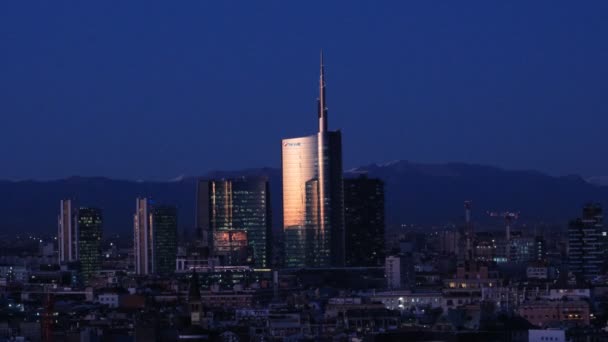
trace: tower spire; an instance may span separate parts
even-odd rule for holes
[[[323,52],[321,49],[320,56],[320,72],[319,89],[318,110],[319,128],[319,132],[327,132],[327,110],[325,92],[325,84],[324,69],[323,56]]]

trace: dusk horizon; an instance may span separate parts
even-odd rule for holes
[[[0,5],[0,35],[5,43],[5,53],[0,56],[0,110],[7,118],[0,132],[4,168],[0,169],[0,179],[49,178],[98,174],[118,178],[163,179],[215,169],[238,169],[253,165],[280,165],[280,139],[314,132],[315,94],[319,50],[324,49],[326,57],[328,105],[331,129],[341,129],[344,141],[344,166],[351,167],[371,161],[386,161],[404,158],[428,163],[459,162],[493,165],[510,169],[533,169],[554,175],[581,174],[584,178],[608,175],[608,162],[585,153],[601,140],[608,121],[608,106],[603,99],[606,87],[608,47],[601,39],[608,31],[600,13],[608,9],[606,3],[598,1],[579,6],[565,2],[513,4],[442,5],[396,3],[374,6],[360,2],[345,7],[326,3],[321,14],[314,11],[316,3],[288,7],[280,3],[254,4],[206,4],[184,3],[172,9],[149,3],[136,26],[130,19],[140,10],[136,4],[59,6],[28,7],[13,1]],[[315,18],[321,24],[311,26],[306,18]],[[223,13],[233,19],[227,22],[219,20]],[[249,16],[252,11],[261,17],[258,21]],[[154,24],[162,16],[164,25]],[[572,140],[574,132],[585,132]]]
[[[603,221],[608,204],[608,160],[605,156],[608,117],[608,1],[417,1],[191,1],[107,1],[100,2],[0,1],[0,342],[122,341],[281,342],[431,342],[563,342],[608,341],[608,226]]]

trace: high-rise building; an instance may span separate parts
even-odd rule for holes
[[[346,266],[380,266],[384,264],[385,242],[384,183],[380,180],[362,175],[357,178],[344,179],[344,200],[345,222],[345,242]]]
[[[415,285],[415,277],[414,262],[411,255],[395,255],[386,257],[385,262],[385,274],[387,281],[387,285],[388,289],[402,289],[407,288],[412,289]]]
[[[100,269],[101,238],[102,234],[102,214],[100,209],[94,208],[86,208],[82,207],[78,209],[77,220],[76,219],[78,234],[78,246],[79,258],[81,270],[84,280],[87,280],[92,274]]]
[[[583,213],[582,217],[570,222],[568,230],[568,249],[569,271],[581,279],[588,281],[599,275],[603,260],[604,247],[602,239],[603,225],[603,218],[602,209],[599,204],[588,204],[583,209]]]
[[[68,199],[60,201],[60,213],[58,219],[58,234],[57,238],[58,240],[59,262],[64,263],[70,262],[78,260],[78,235],[77,226],[75,223],[75,211],[72,205],[72,201]]]
[[[136,211],[134,215],[134,253],[135,273],[139,275],[153,274],[152,237],[150,223],[150,204],[148,198],[136,198]]]
[[[135,272],[140,275],[155,274],[166,275],[172,273],[175,269],[177,254],[177,209],[173,206],[160,205],[156,206],[148,198],[138,198],[136,201],[136,212],[134,216],[134,250]]]
[[[167,275],[175,272],[177,252],[177,207],[164,205],[162,206],[153,206],[151,217],[152,234],[153,238],[152,243],[153,261],[154,273],[161,275]]]
[[[471,220],[472,201],[468,200],[464,202],[465,219],[464,226],[462,226],[459,232],[459,242],[458,255],[459,263],[472,260],[474,259],[474,239],[473,224]]]
[[[209,247],[213,254],[222,258],[225,264],[234,265],[249,263],[256,267],[269,267],[271,262],[271,216],[269,184],[267,179],[262,177],[243,178],[214,180],[200,180],[197,189],[197,204],[196,225],[204,244]]]
[[[344,203],[343,192],[341,131],[328,131],[323,59],[321,55],[321,61],[318,109],[319,130],[316,134],[300,138],[283,139],[282,144],[283,210],[283,224],[285,243],[286,267],[316,267],[343,266],[345,261]]]

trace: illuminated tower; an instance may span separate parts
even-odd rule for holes
[[[242,178],[214,180],[199,180],[197,187],[197,212],[196,216],[199,235],[215,256],[221,257],[226,265],[241,265],[247,263],[260,268],[270,267],[271,247],[271,215],[269,183],[265,177]]]
[[[75,221],[75,210],[73,210],[72,201],[68,199],[68,200],[60,200],[60,213],[58,219],[58,240],[59,262],[64,263],[70,262],[78,260],[78,233],[77,225]]]
[[[85,280],[88,280],[92,274],[100,269],[101,263],[100,257],[101,249],[102,225],[102,214],[100,209],[94,208],[86,208],[82,207],[78,209],[77,219],[78,233],[78,243],[79,259],[83,276]]]
[[[136,203],[136,211],[134,215],[134,251],[135,273],[139,275],[157,274],[164,275],[172,273],[175,268],[177,249],[177,209],[172,206],[153,206],[152,201],[146,198],[137,198]]]
[[[341,131],[328,131],[324,65],[321,54],[318,108],[318,133],[309,136],[282,140],[282,164],[284,225],[286,263],[286,267],[316,267],[343,266],[345,258],[344,243],[344,212],[341,135]]]

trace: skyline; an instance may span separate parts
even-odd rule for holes
[[[333,126],[343,131],[345,171],[356,166],[402,159],[425,163],[460,162],[496,166],[508,169],[534,169],[553,175],[581,174],[584,178],[608,175],[608,161],[599,160],[588,150],[601,148],[608,107],[602,96],[606,89],[608,45],[602,39],[608,28],[601,15],[608,5],[598,1],[580,5],[561,3],[455,5],[397,4],[374,6],[357,1],[350,6],[327,4],[321,14],[314,10],[318,4],[297,5],[232,3],[228,4],[183,4],[172,9],[150,3],[144,16],[136,4],[43,5],[35,8],[16,3],[0,4],[0,36],[6,43],[6,53],[0,56],[0,111],[6,119],[0,129],[1,179],[55,179],[73,176],[101,176],[123,179],[168,180],[181,175],[197,176],[212,170],[280,166],[280,139],[314,130],[315,98],[319,48],[325,50],[327,75],[332,91],[330,109]],[[313,14],[320,25],[309,25]]]

